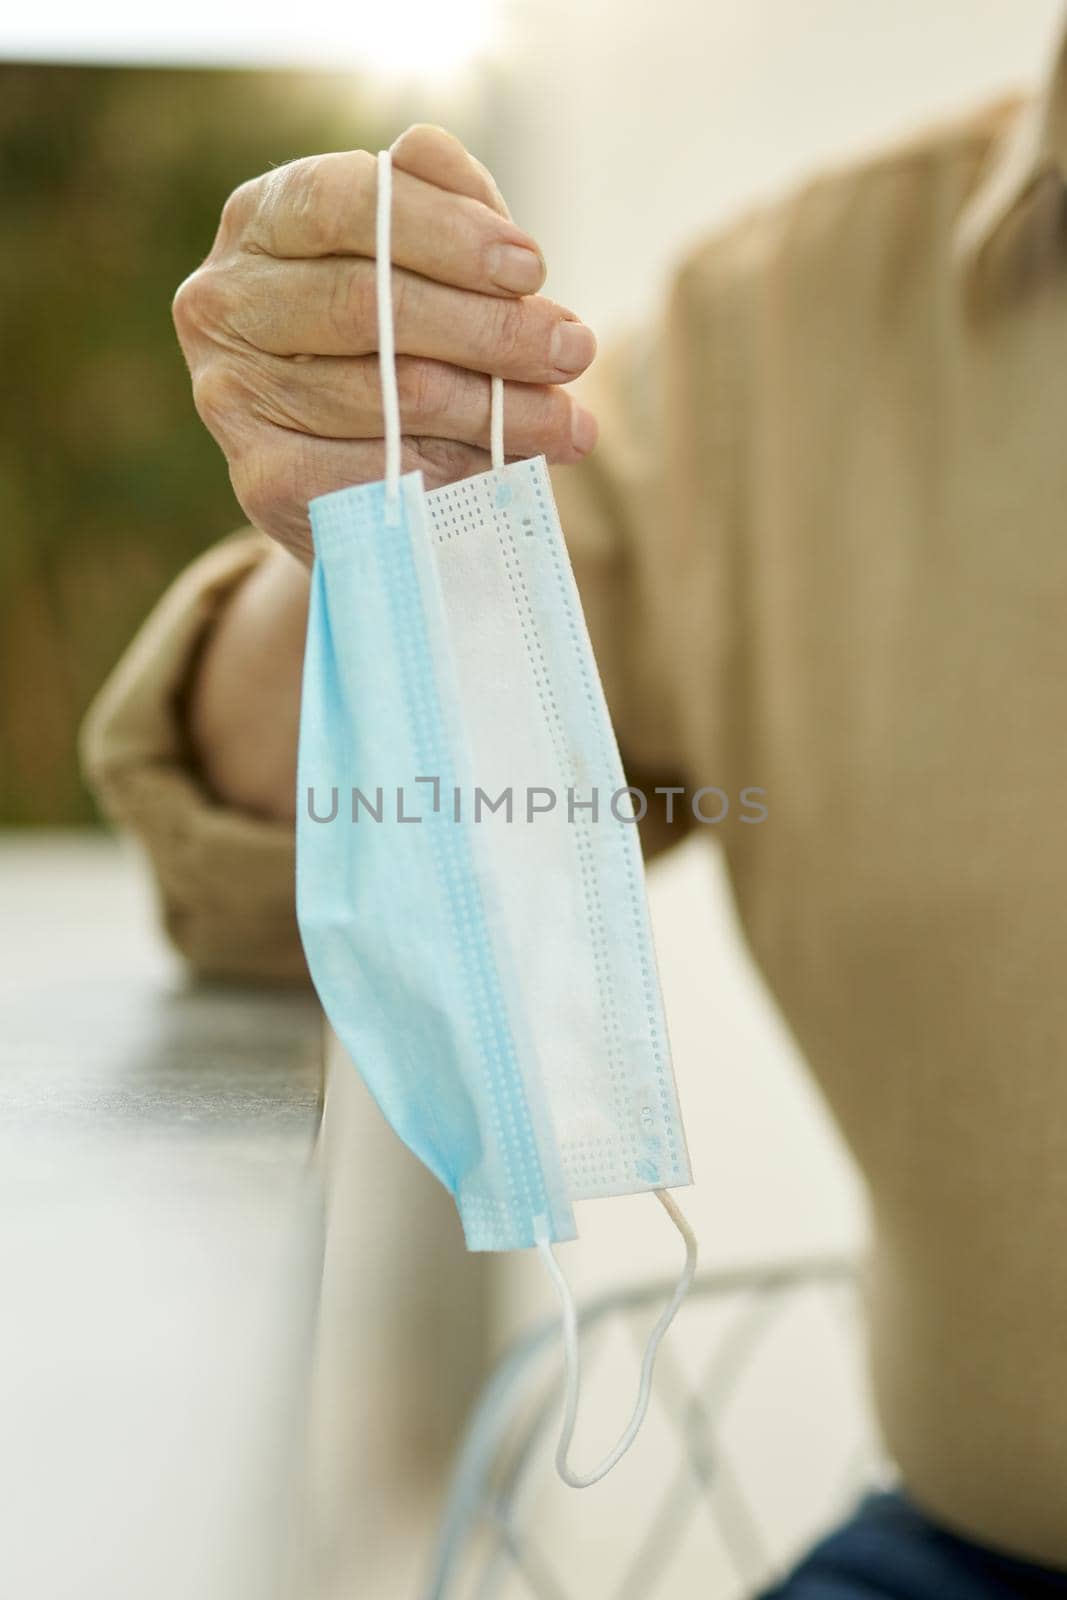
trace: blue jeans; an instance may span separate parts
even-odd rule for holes
[[[862,1502],[853,1518],[814,1547],[781,1585],[766,1593],[761,1600],[1021,1600],[1025,1597],[1067,1597],[1067,1571],[1035,1566],[971,1543],[929,1522],[901,1493],[875,1493]]]

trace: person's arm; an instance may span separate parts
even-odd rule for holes
[[[296,818],[296,758],[302,659],[307,620],[309,585],[307,568],[276,546],[236,590],[205,643],[190,684],[187,718],[193,755],[209,789],[221,804],[252,815],[290,823]]]
[[[137,837],[147,851],[155,880],[163,923],[172,941],[196,971],[232,978],[307,981],[294,910],[294,841],[291,821],[230,803],[207,779],[191,728],[190,710],[201,666],[216,635],[224,637],[239,600],[254,591],[275,547],[261,534],[250,530],[214,547],[182,573],[155,608],[94,700],[81,730],[80,748],[84,775],[106,815]],[[275,631],[269,627],[260,636],[269,649]]]

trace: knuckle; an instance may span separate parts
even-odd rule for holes
[[[237,236],[243,231],[249,219],[256,211],[260,202],[264,187],[264,178],[257,177],[246,181],[233,190],[224,203],[220,221],[220,234],[229,237]]]
[[[332,241],[337,223],[329,171],[324,157],[310,157],[295,163],[288,169],[285,187],[287,200],[307,246],[314,251],[326,250]]]
[[[237,499],[251,522],[265,531],[273,533],[287,526],[291,520],[295,506],[299,504],[294,495],[294,474],[291,462],[284,453],[256,451],[245,455],[231,465],[231,482]]]
[[[224,436],[231,431],[245,404],[244,388],[236,371],[230,363],[215,360],[204,364],[193,376],[193,397],[197,411],[205,425],[215,437]]]
[[[420,307],[425,305],[420,279],[416,275],[394,269],[390,273],[391,296],[395,334],[400,349],[405,332],[410,324],[418,322]],[[374,330],[375,344],[378,333],[376,284],[368,273],[367,291],[369,303],[368,317]]]
[[[172,303],[172,317],[180,338],[191,338],[208,331],[226,321],[229,297],[225,273],[209,262],[200,267],[179,286]]]
[[[183,344],[197,332],[198,325],[195,304],[196,293],[194,285],[195,274],[182,282],[173,296],[171,307],[172,321],[180,340]]]
[[[250,522],[298,556],[309,557],[313,551],[306,504],[314,491],[314,483],[298,451],[259,450],[231,463],[230,476],[235,495]]]
[[[357,197],[364,203],[369,205],[376,201],[377,189],[377,157],[367,150],[360,149],[349,153],[344,158],[346,165],[344,180],[350,198]]]
[[[495,355],[513,358],[520,353],[528,339],[528,321],[522,300],[492,299],[487,297],[486,313],[488,325],[487,329],[490,351]]]
[[[452,387],[445,368],[441,364],[419,358],[399,357],[396,364],[398,394],[402,417],[412,422],[433,420],[447,412],[450,404]]]
[[[316,254],[328,254],[338,243],[342,218],[351,218],[354,205],[365,209],[372,204],[376,191],[376,161],[368,151],[358,150],[343,154],[331,153],[304,158],[285,169],[282,190],[283,202],[289,209],[307,249]]]
[[[332,331],[336,338],[348,344],[354,341],[357,347],[373,348],[376,342],[377,316],[376,287],[374,273],[365,262],[338,264],[338,270],[334,273],[329,297],[328,314]]]
[[[431,483],[436,486],[456,481],[482,470],[484,463],[484,455],[472,447],[461,442],[442,438],[427,438],[416,441],[412,446],[412,465],[426,470]]]

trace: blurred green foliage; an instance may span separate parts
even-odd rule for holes
[[[185,562],[242,521],[221,455],[195,415],[168,309],[176,287],[209,250],[225,196],[243,180],[302,154],[381,143],[359,106],[351,77],[300,73],[62,67],[0,64],[0,822],[72,824],[94,815],[78,777],[74,739],[84,707],[161,591]]]

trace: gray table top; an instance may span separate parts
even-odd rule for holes
[[[321,1196],[313,1155],[321,1099],[321,1028],[314,1000],[297,993],[192,987],[156,934],[145,873],[132,852],[99,835],[8,835],[0,837],[0,1459],[0,1592],[29,1600],[97,1600],[267,1597],[281,1592],[286,1527],[299,1444],[321,1265]]]

